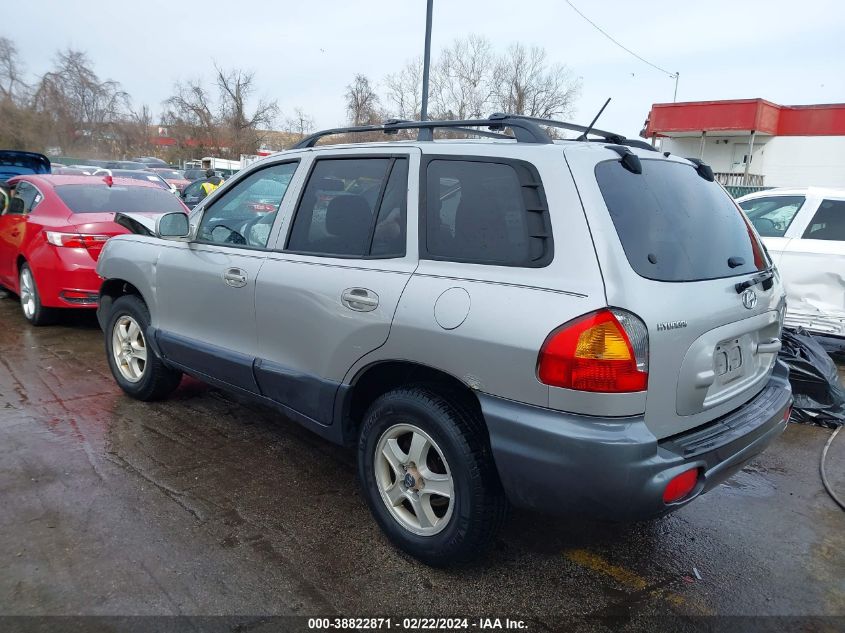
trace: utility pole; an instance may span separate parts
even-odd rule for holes
[[[426,21],[424,50],[421,107],[420,118],[423,122],[428,119],[429,76],[430,65],[431,43],[432,18],[433,8],[433,0],[427,0]]]
[[[674,74],[675,84],[674,89],[673,102],[677,102],[677,95],[678,87],[679,73],[677,70]]]

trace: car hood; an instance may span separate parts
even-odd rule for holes
[[[143,235],[153,235],[155,230],[155,217],[160,214],[124,213],[117,213],[114,218],[114,222],[122,227],[126,228],[131,233]]]
[[[44,155],[39,153],[13,150],[0,150],[0,180],[7,180],[15,176],[27,174],[49,174],[51,171],[50,160]]]
[[[104,234],[117,234],[129,232],[147,235],[151,235],[155,227],[155,218],[163,214],[159,212],[112,213],[81,213],[73,214],[71,221],[76,229],[81,233]]]

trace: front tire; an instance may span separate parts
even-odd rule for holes
[[[378,398],[368,410],[361,428],[358,449],[358,472],[368,504],[374,517],[390,540],[405,552],[432,566],[445,566],[463,562],[483,552],[497,531],[504,517],[506,503],[492,458],[480,414],[462,403],[459,397],[447,398],[429,387],[409,387],[392,390]]]
[[[33,326],[40,326],[49,324],[53,319],[54,314],[49,308],[45,308],[42,304],[33,273],[28,263],[22,263],[19,274],[20,302],[23,314],[26,320]]]
[[[108,316],[105,332],[107,358],[112,374],[119,385],[127,395],[139,400],[148,401],[163,399],[177,388],[182,378],[182,373],[166,366],[151,347],[147,343],[147,330],[150,324],[149,310],[144,302],[137,296],[129,295],[118,298],[113,304]]]

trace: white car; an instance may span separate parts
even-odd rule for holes
[[[787,294],[787,310],[785,324],[793,327],[802,326],[815,334],[845,338],[845,189],[810,188],[772,189],[743,196],[736,201],[746,213],[763,240],[775,264],[780,271]]]

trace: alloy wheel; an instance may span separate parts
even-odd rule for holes
[[[33,277],[31,271],[28,267],[24,267],[21,271],[20,276],[20,298],[22,309],[26,318],[32,319],[36,311],[36,289]]]
[[[143,376],[147,363],[147,356],[148,352],[144,335],[142,330],[135,319],[128,315],[123,315],[117,319],[113,327],[112,340],[112,353],[116,366],[124,379],[130,382],[138,382]]]
[[[390,427],[382,434],[376,446],[374,464],[376,484],[383,502],[394,519],[412,533],[424,536],[432,536],[443,530],[449,522],[453,511],[455,500],[454,482],[450,469],[442,451],[434,440],[420,428],[408,423],[400,423]]]

